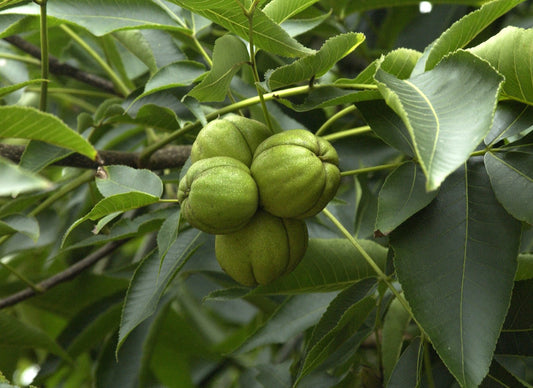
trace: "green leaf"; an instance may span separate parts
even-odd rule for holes
[[[223,101],[227,95],[232,78],[243,65],[249,62],[249,55],[246,47],[240,39],[232,35],[228,34],[216,39],[213,54],[213,66],[201,83],[195,86],[188,94],[202,102],[209,101]]]
[[[427,192],[425,189],[425,181],[424,176],[419,166],[413,162],[406,162],[397,168],[388,175],[379,193],[378,200],[378,209],[375,229],[382,234],[387,235],[402,223],[414,214],[429,204],[437,196],[437,191]]]
[[[319,13],[316,17],[312,17],[303,19],[290,19],[283,22],[281,26],[291,37],[295,37],[311,30],[318,26],[328,19],[331,15],[332,11],[331,10],[327,13]]]
[[[422,365],[422,353],[424,344],[421,341],[420,337],[418,337],[413,340],[402,354],[395,366],[388,381],[387,388],[395,388],[418,387],[420,382],[420,365]]]
[[[154,173],[149,170],[143,169],[136,169],[126,166],[115,165],[102,167],[106,174],[105,178],[99,177],[96,178],[96,184],[101,194],[105,197],[109,197],[120,194],[132,192],[136,192],[148,194],[154,197],[161,197],[163,190],[163,185],[161,179]]]
[[[359,252],[353,246],[347,239],[310,239],[307,251],[301,262],[292,273],[264,286],[259,286],[250,292],[250,295],[289,294],[294,294],[314,292],[322,292],[342,289],[365,278],[375,276],[374,272]],[[380,268],[384,269],[386,263],[387,249],[371,241],[361,239],[360,243],[365,250],[374,260]]]
[[[373,295],[372,290],[376,284],[375,279],[366,279],[349,287],[341,292],[329,305],[326,311],[314,329],[307,345],[302,365],[296,378],[295,385],[304,377],[319,365],[338,348],[345,340],[353,335],[359,329],[376,305],[376,301]]]
[[[366,122],[371,128],[373,132],[385,142],[405,154],[411,156],[415,156],[415,151],[408,131],[405,125],[399,116],[381,100],[373,101],[361,101],[354,103]]]
[[[336,293],[326,293],[314,294],[310,293],[288,297],[285,302],[280,305],[269,319],[252,334],[238,349],[239,353],[246,352],[260,346],[267,344],[280,343],[284,343],[291,338],[312,326],[318,321],[336,295]]]
[[[381,348],[383,368],[383,380],[386,384],[388,382],[397,363],[400,357],[401,352],[407,327],[411,319],[409,312],[408,313],[396,297],[390,304],[383,322],[382,339]]]
[[[52,186],[51,182],[16,165],[0,157],[0,175],[2,178],[2,183],[0,186],[0,196],[8,196],[15,197],[24,192],[51,188]]]
[[[509,305],[516,268],[516,259],[520,242],[521,224],[507,213],[497,201],[490,187],[489,179],[480,158],[473,158],[465,167],[453,173],[443,184],[437,197],[431,204],[404,223],[391,234],[390,242],[395,254],[395,265],[399,280],[415,317],[430,339],[438,354],[462,387],[473,387],[479,385],[487,373],[492,359],[494,349]]]
[[[319,0],[294,0],[290,1],[282,0],[272,0],[264,7],[262,11],[276,23],[280,24],[281,23],[306,9],[318,1]]]
[[[83,137],[71,129],[57,117],[50,114],[39,111],[33,108],[17,106],[0,106],[0,115],[2,118],[2,126],[0,129],[0,138],[20,138],[43,141],[54,145],[72,150],[95,160],[97,152],[90,143],[86,141]]]
[[[19,166],[35,173],[40,171],[51,164],[62,159],[73,152],[72,151],[50,144],[41,141],[33,140],[32,139],[26,147],[20,161]]]
[[[42,83],[42,82],[47,80],[39,79],[35,79],[31,80],[4,87],[0,87],[0,98],[15,91],[25,87],[29,85]]]
[[[165,257],[178,235],[178,230],[181,217],[179,209],[175,209],[177,210],[165,220],[161,226],[157,234],[157,241],[158,251],[160,256],[160,260],[164,260]]]
[[[116,31],[113,35],[118,41],[147,66],[151,74],[154,74],[157,70],[157,65],[152,48],[148,41],[140,31],[134,30],[128,31]]]
[[[30,349],[37,348],[44,349],[58,355],[66,360],[70,360],[69,355],[46,333],[38,328],[28,325],[9,314],[0,311],[0,331],[2,334],[0,337],[0,347],[5,347],[23,349]]]
[[[7,235],[19,232],[24,234],[36,241],[38,240],[40,232],[39,229],[39,225],[35,217],[30,216],[16,215],[10,215],[0,220],[0,235]]]
[[[493,124],[490,132],[485,139],[485,144],[488,145],[494,144],[504,139],[509,139],[510,142],[514,141],[517,137],[525,135],[533,129],[533,106],[523,104],[513,101],[504,101],[499,103],[495,113]]]
[[[512,299],[509,309],[496,349],[496,354],[507,355],[521,355],[531,357],[533,350],[533,328],[531,324],[533,321],[533,306],[530,302],[533,295],[533,280],[529,279],[524,281],[519,281],[515,283]]]
[[[205,67],[201,63],[187,60],[172,63],[163,67],[152,76],[145,86],[144,92],[135,99],[134,102],[139,99],[148,95],[164,90],[179,87],[189,86],[192,83],[205,73]]]
[[[525,0],[495,0],[486,2],[481,8],[468,14],[456,22],[437,39],[428,49],[426,53],[425,70],[429,70],[434,68],[440,60],[450,53],[464,47],[490,24],[516,6]]]
[[[116,194],[105,198],[98,202],[89,213],[75,221],[66,231],[62,239],[61,245],[63,246],[65,243],[72,230],[87,220],[96,220],[113,213],[120,212],[124,212],[146,206],[158,202],[160,198],[150,194],[139,192],[128,192],[120,194]]]
[[[240,6],[233,0],[207,0],[202,1],[194,0],[170,0],[174,3],[206,18],[216,23],[232,32],[245,40],[249,40],[249,22]],[[256,9],[253,15],[253,36],[254,44],[259,48],[271,53],[287,57],[297,57],[311,54],[315,51],[305,47],[291,37],[277,24],[273,21],[260,10]]]
[[[527,254],[529,253],[518,254],[518,268],[515,277],[515,281],[519,281],[524,280],[533,279],[533,253]]]
[[[83,27],[96,36],[102,36],[111,32],[125,29],[156,28],[189,31],[178,27],[177,21],[162,8],[152,1],[138,0],[123,0],[119,1],[109,0],[101,0],[97,2],[93,0],[56,0],[47,2],[47,13],[50,18],[66,21]],[[39,15],[39,7],[29,4],[11,8],[1,11],[0,14]]]
[[[533,224],[533,207],[531,201],[533,190],[533,146],[529,146],[506,152],[489,152],[485,154],[485,164],[492,186],[497,198],[506,210],[517,219]]]
[[[155,251],[144,259],[137,268],[128,288],[128,292],[125,299],[120,326],[119,337],[119,342],[117,346],[117,353],[131,332],[140,324],[153,314],[157,307],[160,299],[169,283],[189,258],[203,242],[202,237],[203,233],[194,229],[189,229],[179,235],[170,248],[162,264],[158,252]]]
[[[337,35],[327,40],[320,49],[316,53],[297,60],[290,64],[278,68],[272,71],[267,73],[265,77],[270,89],[274,90],[284,86],[308,80],[312,77],[320,77],[328,71],[340,60],[350,53],[365,40],[365,36],[361,33],[353,33],[348,33]]]
[[[403,81],[378,68],[375,79],[379,82],[378,86],[388,105],[401,117],[409,132],[420,164],[427,178],[426,190],[436,190],[445,178],[467,160],[471,152],[473,152],[490,130],[502,77],[486,62],[465,51],[459,51],[441,60],[439,65],[432,70]]]
[[[502,91],[502,98],[507,99],[513,99],[533,106],[533,75],[531,71],[533,54],[533,46],[530,41],[533,41],[533,29],[525,29],[509,26],[500,31],[499,33],[483,43],[473,48],[469,49],[469,51],[486,60],[504,76],[505,80]]]

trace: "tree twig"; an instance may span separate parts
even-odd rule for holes
[[[170,168],[175,168],[183,166],[190,154],[191,146],[185,145],[169,145],[153,153],[146,163],[141,162],[141,152],[130,152],[106,150],[102,150],[98,152],[100,163],[92,160],[78,153],[73,153],[54,163],[53,165],[73,167],[89,169],[95,169],[102,165],[124,165],[136,168],[146,168],[152,170],[160,170]],[[18,164],[26,147],[22,145],[0,144],[0,156],[10,160]]]
[[[38,290],[46,291],[62,283],[72,279],[88,268],[114,251],[128,241],[128,239],[110,242],[63,271],[35,285],[40,289]],[[0,309],[15,305],[38,294],[34,289],[29,287],[0,300]]]
[[[100,89],[118,96],[120,96],[120,93],[116,91],[112,82],[93,74],[88,73],[70,65],[65,63],[61,63],[58,59],[50,55],[49,58],[49,69],[51,73],[58,75],[64,75],[70,77],[94,87]],[[41,52],[40,48],[16,35],[6,37],[3,39],[25,52],[36,58],[41,59]]]

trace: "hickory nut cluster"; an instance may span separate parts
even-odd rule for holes
[[[335,195],[340,182],[337,153],[330,143],[306,130],[294,129],[272,135],[268,128],[260,122],[235,115],[231,115],[211,122],[200,131],[191,149],[191,166],[179,184],[178,197],[182,213],[191,225],[203,231],[216,235],[215,244],[216,257],[222,269],[238,282],[247,286],[266,284],[293,270],[304,256],[308,241],[308,231],[303,219],[318,214]]]

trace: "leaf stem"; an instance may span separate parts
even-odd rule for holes
[[[341,172],[341,176],[345,176],[354,175],[372,172],[390,169],[395,168],[401,165],[404,162],[400,162],[398,163],[393,163],[363,168],[347,171]]]
[[[420,329],[422,333],[423,331],[422,327],[418,323],[412,312],[412,311],[407,301],[391,282],[389,278],[381,269],[359,243],[330,211],[325,208],[322,211],[326,217],[330,219],[330,220],[358,251],[369,265],[373,269],[377,276],[379,281],[385,282],[385,284],[399,301],[412,318],[415,323],[416,321]]]
[[[48,56],[49,52],[48,36],[47,17],[47,0],[41,0],[36,3],[40,6],[40,34],[41,56],[41,78],[44,80],[41,84],[41,91],[40,96],[39,109],[44,112],[47,110],[48,81],[49,73],[49,60]]]
[[[370,126],[363,126],[361,127],[355,128],[337,132],[329,134],[329,135],[322,136],[322,138],[329,141],[333,141],[336,140],[355,135],[357,135],[370,132],[371,130]]]
[[[44,289],[35,284],[25,276],[14,268],[2,261],[0,261],[0,265],[3,267],[33,290],[36,293],[40,293],[44,292]]]
[[[71,29],[67,26],[63,24],[59,27],[64,31],[86,51],[102,68],[106,72],[118,89],[123,96],[126,96],[131,92],[109,65],[100,56],[96,51],[92,48],[77,34]]]
[[[355,105],[351,105],[347,107],[338,112],[325,121],[315,134],[317,136],[319,136],[336,121],[341,118],[357,109]]]
[[[426,376],[429,388],[435,388],[436,386],[434,380],[432,371],[431,360],[429,352],[429,341],[428,341],[426,336],[423,336],[423,346],[424,346],[423,350],[424,368],[426,372]]]
[[[178,130],[173,132],[168,136],[150,145],[143,150],[140,157],[141,163],[145,163],[154,152],[188,132],[201,128],[202,125],[200,121],[197,121],[186,125]],[[254,96],[216,110],[205,116],[205,120],[209,121],[215,119],[225,114],[236,111],[260,103],[260,96]],[[278,91],[263,94],[264,101],[276,100],[302,94],[308,93],[310,89],[309,84],[297,87],[289,88]],[[338,86],[333,84],[317,84],[312,87],[314,90],[327,87]]]
[[[41,61],[35,58],[34,58],[27,56],[18,55],[5,53],[0,53],[0,58],[8,59],[26,63],[39,66],[41,63]]]
[[[260,0],[254,0],[249,10],[245,10],[244,12],[248,20],[249,28],[249,53],[251,62],[252,72],[255,83],[256,89],[264,115],[265,121],[272,134],[273,130],[272,124],[268,110],[266,106],[265,100],[263,95],[263,91],[260,86],[260,80],[259,75],[257,69],[256,58],[256,53],[253,41],[253,16],[256,8]]]

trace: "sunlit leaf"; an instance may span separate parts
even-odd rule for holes
[[[405,80],[401,80],[378,68],[375,76],[380,90],[389,106],[401,117],[409,132],[421,166],[427,178],[426,190],[436,190],[447,176],[464,163],[490,130],[502,77],[489,65],[466,51],[459,51],[442,60],[439,65],[432,70]]]
[[[105,198],[119,194],[124,194],[130,192],[137,192],[149,194],[155,197],[161,197],[163,190],[163,185],[161,179],[154,173],[149,170],[143,169],[135,169],[127,166],[114,165],[103,167],[106,177],[96,177],[96,184],[100,192]]]
[[[438,191],[428,192],[425,189],[425,181],[424,176],[419,166],[412,162],[408,162],[401,165],[390,174],[385,181],[379,193],[378,200],[378,207],[376,223],[376,230],[383,234],[388,234],[411,216],[429,204],[435,197]]]
[[[510,98],[528,104],[533,105],[533,76],[531,69],[533,66],[533,46],[531,42],[533,39],[533,29],[523,29],[509,26],[503,29],[499,33],[483,43],[469,50],[469,51],[486,60],[500,72],[505,78],[502,91],[502,98]]]
[[[0,174],[3,183],[0,186],[0,196],[10,196],[15,197],[24,192],[39,190],[44,189],[48,189],[52,187],[52,183],[45,179],[31,172],[21,168],[3,158],[0,158]]]
[[[316,53],[297,60],[290,64],[277,68],[271,72],[267,73],[265,77],[270,88],[274,90],[284,86],[303,81],[308,80],[312,77],[320,77],[328,71],[341,59],[350,53],[365,40],[365,36],[361,33],[347,33],[334,36],[327,40],[321,48]]]
[[[282,0],[272,0],[263,8],[263,12],[275,22],[279,24],[306,9],[318,1],[319,0],[294,0],[290,1]]]
[[[30,107],[12,106],[0,106],[0,115],[2,118],[2,125],[0,128],[0,138],[19,138],[43,141],[54,145],[72,150],[88,157],[94,160],[97,152],[92,145],[81,136],[70,128],[57,117]]]
[[[395,267],[401,284],[415,317],[430,339],[437,352],[450,371],[462,386],[477,386],[487,374],[497,339],[509,305],[516,268],[516,258],[520,241],[521,225],[506,212],[497,201],[490,187],[489,179],[479,157],[469,162],[465,169],[460,169],[448,177],[435,200],[431,204],[404,223],[391,234],[390,241],[395,254]]]
[[[509,213],[518,219],[533,224],[533,208],[532,204],[533,182],[533,146],[529,146],[506,152],[489,152],[485,154],[485,163],[491,182],[494,191],[498,199]]]
[[[435,67],[440,60],[447,55],[465,46],[490,24],[516,6],[525,0],[496,0],[494,1],[485,1],[485,4],[479,9],[468,14],[456,22],[435,41],[428,49],[425,62],[425,70],[429,70]],[[420,68],[420,72],[424,71]]]
[[[29,85],[36,84],[43,82],[45,80],[39,79],[34,79],[28,81],[0,88],[0,97],[2,97],[17,90],[21,89]]]
[[[245,40],[249,40],[249,21],[241,8],[234,0],[171,0],[171,1],[204,17],[222,26]],[[277,24],[273,21],[260,10],[256,9],[253,15],[253,26],[254,36],[253,40],[255,45],[259,48],[278,55],[289,57],[297,57],[311,54],[315,51],[305,47],[297,41],[292,38]]]
[[[201,101],[223,101],[227,94],[232,78],[243,65],[249,62],[249,55],[246,47],[240,39],[232,35],[228,34],[216,40],[213,55],[213,67],[202,81],[189,92],[189,95]]]

